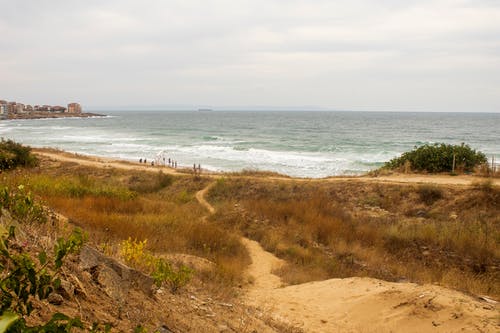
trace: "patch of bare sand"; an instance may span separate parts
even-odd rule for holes
[[[479,301],[462,293],[433,285],[418,285],[411,283],[392,283],[375,279],[354,277],[343,279],[333,279],[268,290],[263,294],[253,294],[253,304],[266,313],[272,313],[275,319],[280,319],[307,332],[476,332],[499,332],[498,307]]]

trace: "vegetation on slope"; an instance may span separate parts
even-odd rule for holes
[[[92,168],[69,163],[61,163],[42,158],[39,169],[26,170],[12,174],[5,178],[6,184],[15,184],[22,183],[49,206],[69,218],[71,222],[88,232],[93,243],[107,254],[114,256],[121,256],[123,244],[134,245],[145,243],[144,249],[135,253],[142,258],[150,258],[149,253],[155,256],[169,258],[175,261],[175,254],[181,253],[201,257],[214,264],[212,269],[196,271],[193,275],[204,280],[209,288],[221,289],[230,287],[240,282],[244,268],[249,261],[248,255],[238,236],[217,225],[204,220],[207,211],[197,203],[195,193],[206,186],[210,180],[201,178],[168,175],[161,173]],[[156,260],[148,265],[138,265],[124,257],[131,265],[148,273],[178,278],[180,281],[166,281],[173,290],[184,284],[187,276],[192,275],[181,267],[164,265]],[[227,294],[231,290],[220,291]]]
[[[500,296],[500,253],[497,245],[500,238],[500,190],[486,183],[469,188],[461,188],[430,185],[392,184],[380,184],[361,181],[312,182],[308,183],[297,181],[260,181],[253,179],[220,179],[209,193],[209,200],[218,205],[218,212],[212,220],[258,241],[268,250],[290,263],[281,273],[282,277],[291,284],[336,277],[369,276],[392,281],[407,280],[418,282],[440,283],[447,286],[476,293]]]
[[[403,153],[400,157],[395,158],[386,163],[384,167],[390,169],[399,169],[407,165],[414,171],[435,173],[442,172],[450,172],[458,170],[467,172],[471,172],[476,167],[487,162],[486,156],[481,152],[474,150],[469,146],[464,144],[460,145],[453,145],[442,143],[437,143],[432,145],[428,144],[418,147],[408,152]]]
[[[35,156],[31,152],[30,148],[22,145],[11,140],[5,140],[2,138],[0,142],[0,171],[7,170],[15,168],[19,166],[25,167],[29,167],[36,166],[38,162]]]

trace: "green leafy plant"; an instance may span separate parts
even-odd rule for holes
[[[3,137],[0,142],[0,170],[7,170],[15,168],[18,166],[31,167],[35,166],[39,163],[35,156],[31,154],[31,149],[28,147],[22,145],[11,140],[5,140]]]
[[[21,219],[25,222],[37,222],[41,223],[46,222],[47,216],[42,205],[37,203],[34,199],[31,193],[26,191],[23,185],[20,185],[16,188],[12,190],[7,187],[0,188],[0,208],[5,208],[16,218]]]
[[[453,145],[442,143],[437,143],[432,145],[428,144],[418,147],[411,151],[403,153],[400,157],[395,158],[386,163],[384,167],[390,169],[399,169],[409,164],[412,170],[417,171],[422,171],[434,173],[441,172],[451,172],[455,162],[455,170],[462,170],[468,172],[472,171],[477,166],[486,163],[488,158],[481,152],[474,150],[465,144],[459,145]]]
[[[64,259],[68,254],[77,252],[84,243],[85,236],[80,229],[75,229],[67,239],[59,238],[54,247],[53,254],[49,255],[44,251],[40,252],[36,261],[26,250],[25,245],[20,245],[16,238],[14,225],[7,228],[0,226],[0,333],[7,332],[69,332],[73,326],[83,328],[81,321],[75,318],[71,318],[61,313],[55,313],[49,321],[39,326],[27,326],[26,319],[33,310],[33,299],[47,299],[51,292],[58,288],[61,282],[58,276]],[[10,190],[6,187],[0,190],[0,207],[6,210],[15,218],[23,222],[30,222],[34,221],[45,222],[46,216],[43,207],[34,201],[30,193],[25,193],[24,186],[20,185],[14,190]]]
[[[58,274],[63,262],[62,261],[67,254],[77,252],[84,242],[84,234],[77,228],[67,240],[60,238],[56,243],[51,261],[46,252],[41,252],[38,256],[38,264],[33,260],[29,254],[19,250],[15,244],[15,227],[11,226],[8,230],[0,226],[0,323],[5,323],[5,330],[0,332],[69,332],[72,327],[78,327],[83,328],[79,319],[74,319],[59,313],[54,314],[48,322],[42,325],[31,327],[27,326],[25,318],[30,315],[33,310],[33,299],[37,298],[41,300],[46,299],[56,289],[60,286],[60,280]]]

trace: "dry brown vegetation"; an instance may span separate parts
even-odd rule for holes
[[[48,206],[67,217],[72,223],[85,229],[89,235],[89,241],[110,254],[118,254],[118,243],[129,238],[141,241],[147,239],[147,250],[161,256],[176,253],[190,254],[205,258],[214,263],[215,268],[197,272],[196,276],[205,282],[209,282],[208,286],[219,290],[223,293],[230,293],[230,287],[240,282],[241,274],[249,260],[247,252],[239,241],[239,237],[225,230],[220,226],[203,220],[206,213],[205,209],[199,205],[195,198],[195,193],[207,185],[209,181],[198,177],[172,176],[159,173],[85,167],[74,163],[54,162],[43,158],[40,167],[36,169],[16,171],[3,176],[3,184],[11,186],[22,184]]]
[[[368,276],[394,281],[433,282],[470,292],[499,296],[500,266],[500,194],[499,188],[486,180],[469,187],[408,184],[388,184],[352,179],[338,180],[331,182],[280,179],[247,173],[218,179],[206,198],[217,207],[217,213],[206,220],[206,210],[195,200],[195,193],[213,181],[207,178],[108,168],[93,168],[67,162],[55,162],[43,157],[39,169],[14,172],[4,176],[3,183],[24,184],[47,204],[87,231],[92,242],[109,253],[117,253],[117,244],[126,239],[147,240],[147,250],[160,255],[183,253],[199,256],[215,263],[215,269],[197,272],[197,278],[229,295],[230,287],[242,283],[242,274],[249,261],[248,254],[238,239],[240,234],[259,241],[262,246],[289,262],[279,273],[285,281],[292,284],[335,277]]]
[[[209,193],[209,200],[218,205],[217,213],[213,219],[258,241],[268,250],[290,263],[279,273],[288,283],[298,283],[335,277],[368,276],[394,281],[405,280],[436,283],[474,293],[484,293],[500,297],[500,247],[500,189],[487,181],[468,187],[407,184],[385,184],[351,180],[332,182],[308,182],[226,178],[219,180]]]

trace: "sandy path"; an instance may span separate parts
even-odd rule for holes
[[[253,283],[247,287],[245,301],[249,304],[256,307],[274,319],[302,329],[306,332],[451,332],[500,332],[500,313],[498,305],[480,301],[472,297],[456,291],[433,285],[419,285],[412,283],[393,283],[370,278],[359,278],[333,279],[283,287],[280,278],[271,272],[286,262],[266,251],[255,241],[242,237],[241,241],[246,246],[253,263],[247,268],[247,274],[252,277]],[[205,200],[205,195],[215,182],[195,194],[197,199],[212,215],[216,210]]]
[[[425,175],[403,174],[395,174],[388,176],[370,177],[366,176],[352,177],[334,177],[322,179],[311,179],[278,177],[267,177],[267,178],[247,176],[237,176],[241,178],[261,180],[264,179],[294,182],[336,182],[349,181],[370,182],[393,183],[406,183],[425,184],[427,183],[445,185],[468,186],[475,183],[485,182],[485,178],[468,175],[451,176],[443,175]],[[100,168],[114,168],[126,170],[137,170],[155,172],[160,170],[165,173],[183,176],[192,175],[189,173],[178,172],[178,169],[173,169],[168,167],[154,166],[149,165],[98,157],[84,156],[63,152],[53,152],[46,149],[32,149],[36,154],[47,157],[54,160],[77,163],[88,166]],[[206,173],[203,175],[213,178],[229,177],[227,175],[215,173]],[[500,186],[500,178],[490,179],[494,186]]]
[[[142,164],[116,160],[105,158],[89,156],[81,156],[63,152],[59,153],[48,152],[48,151],[37,149],[33,149],[35,154],[47,157],[53,160],[76,163],[81,165],[99,168],[115,168],[125,170],[137,170],[154,172],[161,171],[168,174],[187,175],[187,174],[178,172],[174,169],[168,167],[158,166],[152,166],[149,164]]]
[[[281,282],[280,278],[271,272],[285,263],[283,260],[277,258],[272,254],[263,249],[258,242],[242,237],[241,241],[247,249],[252,260],[252,264],[248,267],[247,274],[252,277],[252,282],[247,292],[254,294],[259,294],[268,290],[281,286]],[[215,213],[215,208],[205,200],[205,195],[216,182],[212,182],[205,188],[197,192],[195,196],[199,203],[207,209],[211,214]]]

